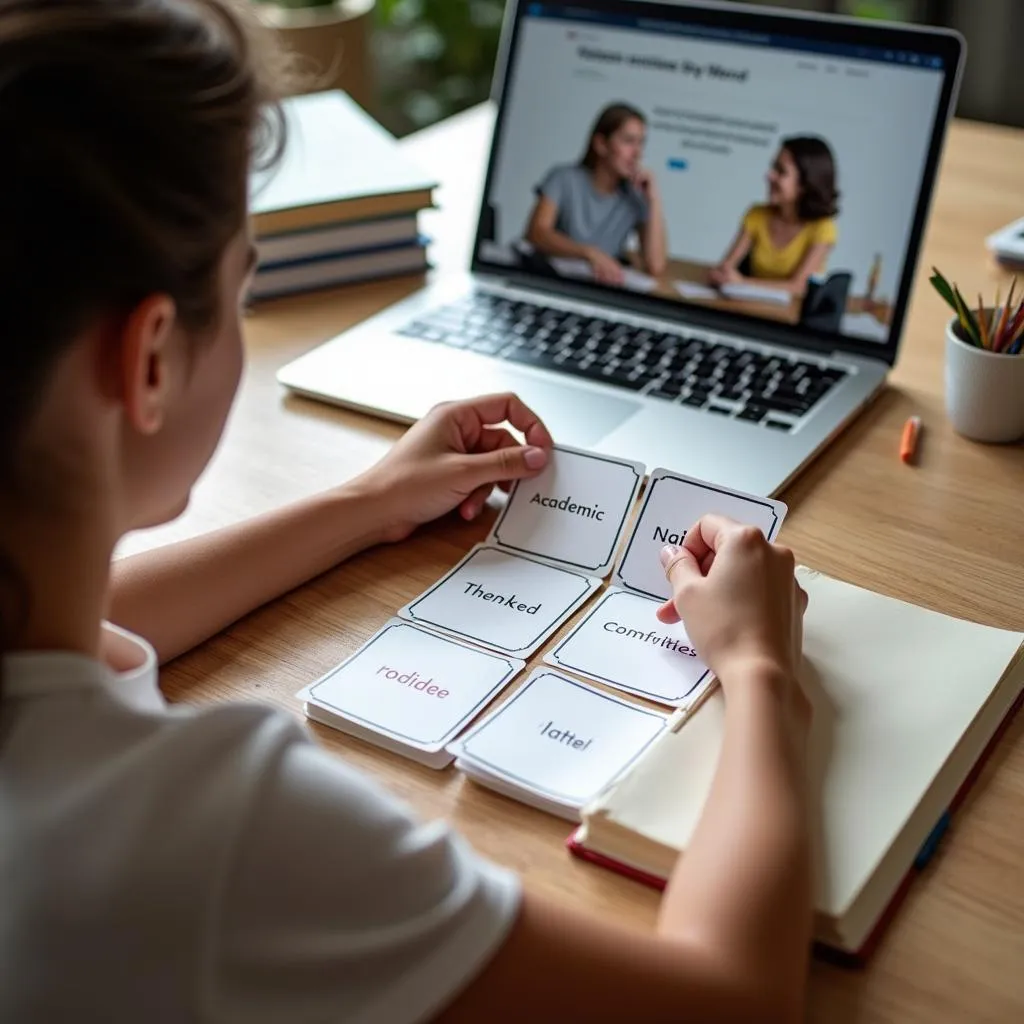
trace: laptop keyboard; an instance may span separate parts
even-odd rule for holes
[[[688,333],[662,332],[478,291],[405,325],[400,334],[631,390],[653,398],[787,432],[848,373],[844,369],[704,339]]]

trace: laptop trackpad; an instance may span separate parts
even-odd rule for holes
[[[542,418],[557,443],[589,448],[609,435],[624,422],[642,408],[640,403],[616,396],[596,393],[580,388],[543,381],[502,368],[502,388],[513,391]]]

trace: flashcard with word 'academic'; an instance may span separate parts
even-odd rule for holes
[[[533,672],[518,690],[449,747],[457,756],[456,767],[482,785],[561,817],[578,821],[580,808],[623,771],[665,730],[668,716],[631,703],[543,667]]]
[[[446,748],[448,743],[479,714],[524,667],[523,661],[466,646],[394,618],[352,655],[299,694],[309,718],[437,769],[451,763],[453,756]]]
[[[643,464],[568,447],[556,446],[546,467],[539,475],[516,483],[488,539],[489,544],[513,553],[534,556],[552,564],[603,578],[609,574],[645,473]]]
[[[553,632],[601,586],[598,579],[580,572],[555,567],[537,559],[479,544],[459,563],[426,591],[399,611],[401,617],[419,625],[440,630],[462,641],[477,644],[516,658],[524,658],[535,652]]]

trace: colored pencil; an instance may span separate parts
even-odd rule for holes
[[[955,313],[958,327],[957,333],[960,339],[966,343],[999,354],[1021,355],[1024,350],[1024,296],[1014,298],[1022,292],[1018,287],[1018,279],[1013,276],[1005,301],[1000,301],[1000,292],[997,288],[994,304],[986,310],[983,296],[979,292],[976,312],[967,302],[957,286],[950,281],[934,266],[929,280],[936,291]]]
[[[961,319],[961,323],[965,331],[977,346],[982,347],[982,341],[979,328],[968,305],[956,286],[953,286],[953,292]]]
[[[990,337],[988,325],[986,321],[984,306],[984,301],[980,293],[978,295],[978,307],[977,320],[983,346],[984,348],[994,348],[994,334]]]
[[[1011,282],[1004,307],[1004,313],[1001,325],[1001,334],[1006,331],[1010,322],[1010,312],[1013,307],[1014,293],[1018,279],[1014,277]]]
[[[1009,293],[1006,303],[1000,306],[1000,295],[998,289],[997,290],[995,301],[995,309],[998,313],[998,325],[995,333],[997,340],[997,344],[1003,338],[1008,319],[1010,301],[1012,296],[1013,286],[1011,283],[1010,295]]]
[[[1007,347],[1009,347],[1019,336],[1024,325],[1024,300],[1019,305],[1011,321],[1007,334]]]

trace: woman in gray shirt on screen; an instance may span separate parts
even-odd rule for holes
[[[592,129],[585,154],[578,164],[554,166],[537,188],[537,198],[527,226],[526,239],[539,252],[547,256],[587,260],[598,282],[620,286],[624,281],[623,260],[629,238],[635,231],[639,239],[640,268],[655,277],[664,272],[666,264],[666,234],[660,196],[654,176],[642,163],[646,134],[646,118],[639,110],[624,103],[614,103],[600,113]]]

